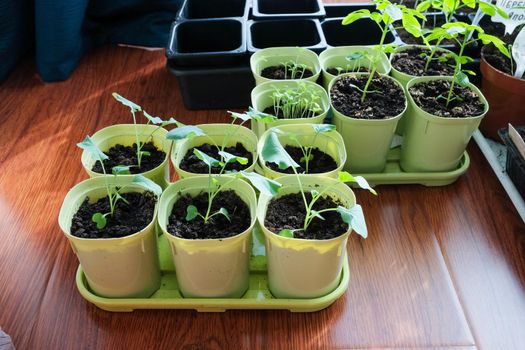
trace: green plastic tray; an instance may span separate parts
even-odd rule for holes
[[[158,237],[161,272],[161,287],[149,298],[125,298],[121,299],[100,297],[91,292],[81,266],[77,267],[76,284],[81,295],[88,301],[105,310],[115,312],[130,312],[136,309],[194,309],[200,312],[223,312],[229,309],[282,309],[294,312],[312,312],[321,310],[329,306],[344,294],[348,286],[349,280],[349,273],[348,258],[344,259],[343,269],[339,285],[334,291],[323,297],[312,299],[282,299],[274,298],[270,292],[268,286],[264,240],[261,230],[256,226],[253,231],[253,237],[252,256],[250,262],[250,275],[249,288],[243,297],[235,299],[217,298],[204,299],[190,298],[183,298],[178,289],[175,273],[168,242],[164,235]]]
[[[404,172],[401,168],[399,164],[401,149],[399,146],[390,150],[387,156],[387,163],[385,169],[382,173],[372,173],[352,174],[354,175],[362,175],[372,186],[386,184],[420,184],[426,186],[444,186],[453,183],[462,175],[466,172],[470,164],[470,159],[467,152],[465,151],[457,169],[447,172],[423,172],[419,173],[409,172]]]

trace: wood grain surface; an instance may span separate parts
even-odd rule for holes
[[[0,314],[0,327],[11,336],[18,349],[353,349],[510,349],[525,349],[525,227],[476,145],[469,145],[472,163],[467,174],[454,184],[439,188],[416,186],[378,186],[379,197],[358,190],[357,196],[364,208],[370,232],[368,240],[360,240],[354,234],[348,242],[352,281],[346,294],[328,309],[312,314],[296,314],[285,311],[229,311],[219,314],[172,310],[145,310],[122,314],[103,311],[85,301],[77,291],[74,280],[78,262],[57,224],[58,210],[68,189],[87,176],[80,165],[80,150],[74,146],[85,136],[114,123],[129,122],[128,112],[112,100],[110,93],[116,91],[144,106],[147,110],[166,117],[173,116],[187,123],[215,122],[226,119],[225,111],[188,111],[184,109],[176,80],[166,71],[163,52],[147,52],[128,48],[104,47],[85,57],[71,79],[64,83],[44,84],[35,76],[32,62],[23,63],[0,88]]]

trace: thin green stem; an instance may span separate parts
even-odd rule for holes
[[[140,169],[141,166],[141,154],[140,149],[141,149],[139,140],[138,131],[137,125],[135,112],[134,109],[131,109],[131,114],[132,112],[134,126],[136,143],[137,155],[137,164]]]

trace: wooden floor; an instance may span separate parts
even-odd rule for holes
[[[353,234],[348,244],[352,280],[347,293],[329,309],[311,314],[295,314],[285,311],[230,311],[220,314],[200,314],[194,311],[156,310],[120,314],[105,312],[86,302],[78,293],[74,282],[77,260],[57,224],[58,210],[68,189],[86,177],[80,163],[80,150],[74,145],[86,136],[110,124],[130,121],[126,110],[112,100],[110,93],[116,91],[145,106],[147,110],[166,117],[173,116],[185,122],[200,123],[223,120],[225,111],[186,111],[182,103],[176,80],[165,70],[163,53],[113,47],[100,49],[85,57],[71,79],[64,83],[44,84],[38,80],[30,63],[23,64],[0,88],[0,326],[11,335],[18,349],[224,349],[235,348],[268,349],[338,348],[351,349],[525,349],[525,227],[476,145],[470,145],[471,168],[457,183],[443,188],[427,188],[420,186],[380,186],[378,198],[360,190],[357,195],[365,210],[370,232],[367,241],[361,241]]]

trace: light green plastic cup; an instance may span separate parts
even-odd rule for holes
[[[265,241],[267,260],[269,287],[273,295],[278,298],[316,298],[328,294],[336,288],[339,282],[344,261],[346,257],[346,244],[352,228],[336,238],[325,240],[309,240],[283,237],[271,231],[264,225],[267,209],[272,197],[261,192],[257,208],[257,217],[266,239]],[[321,192],[328,186],[333,186],[326,194],[340,201],[348,207],[355,205],[355,195],[349,187],[337,180],[321,176],[307,175],[300,175],[305,191],[316,190]],[[276,198],[293,193],[299,193],[299,186],[295,175],[288,175],[277,179],[283,186]]]
[[[87,239],[74,236],[70,233],[72,219],[87,196],[92,202],[107,196],[105,180],[111,185],[126,186],[122,193],[131,192],[141,192],[146,191],[142,186],[132,184],[132,178],[120,176],[116,178],[95,177],[79,183],[68,192],[63,202],[59,215],[59,225],[79,260],[90,287],[97,295],[110,298],[147,298],[160,287],[160,271],[157,244],[156,226],[157,204],[152,221],[143,230],[126,237],[103,239]]]
[[[385,168],[387,157],[398,121],[406,111],[407,105],[405,96],[405,109],[399,114],[390,118],[382,119],[359,119],[344,115],[338,111],[332,106],[334,121],[337,130],[342,136],[346,146],[347,158],[344,169],[353,173],[381,173]],[[329,88],[329,92],[338,80],[348,76],[356,76],[367,75],[367,73],[350,73],[340,75],[331,81]],[[400,87],[403,92],[400,83],[387,76],[382,76],[396,82]]]
[[[375,51],[373,47],[365,46],[344,46],[340,47],[331,47],[322,52],[319,56],[319,60],[321,65],[323,80],[323,86],[328,91],[330,82],[337,76],[327,72],[328,68],[340,67],[344,69],[348,66],[351,70],[354,66],[354,63],[347,60],[346,57],[355,52],[365,52],[371,55]],[[381,74],[388,75],[391,70],[391,65],[389,59],[383,51],[379,54],[381,58],[378,64],[377,72]],[[368,58],[362,58],[357,66],[368,67],[372,63]]]
[[[320,104],[322,112],[316,116],[311,118],[278,119],[277,121],[269,123],[265,123],[258,121],[252,121],[252,129],[259,138],[266,130],[272,127],[291,124],[322,124],[330,109],[330,105],[327,93],[322,87],[310,81],[288,80],[282,80],[280,81],[272,81],[263,83],[257,86],[252,90],[251,97],[252,105],[255,110],[263,112],[267,108],[273,106],[272,94],[275,89],[295,88],[302,84],[306,85],[311,90],[319,95],[321,99]]]
[[[155,182],[164,189],[169,184],[169,172],[168,159],[171,145],[169,140],[166,140],[167,130],[154,125],[137,124],[137,128],[139,133],[139,138],[141,142],[152,141],[155,146],[167,154],[164,160],[158,167],[140,174]],[[135,132],[135,126],[132,124],[117,124],[101,129],[91,136],[92,140],[103,152],[107,152],[111,147],[117,144],[121,144],[125,146],[131,146],[136,143]],[[91,171],[97,160],[91,157],[90,153],[84,149],[81,157],[81,161],[84,168],[90,177],[96,177],[105,175]],[[118,175],[121,177],[132,179],[135,175]],[[149,135],[153,132],[153,136],[151,140],[147,140]]]
[[[269,81],[275,82],[280,80],[273,80],[261,76],[261,73],[264,68],[281,65],[286,62],[291,61],[297,62],[299,64],[304,64],[313,71],[313,76],[299,80],[316,82],[321,72],[319,61],[317,54],[311,50],[299,47],[274,47],[260,50],[253,54],[250,59],[250,66],[257,85]]]
[[[167,226],[175,201],[183,195],[187,194],[194,196],[207,190],[209,184],[207,177],[193,177],[180,180],[170,185],[163,193],[160,200],[158,222],[170,245],[178,284],[182,295],[187,298],[240,298],[248,288],[249,278],[249,261],[251,249],[251,235],[256,219],[256,193],[246,181],[224,176],[217,178],[220,184],[228,183],[223,190],[233,190],[250,207],[251,219],[251,225],[247,230],[232,237],[221,239],[185,239],[174,236],[167,231]]]
[[[185,178],[201,176],[207,177],[209,175],[189,172],[180,168],[180,164],[189,150],[207,143],[216,144],[220,146],[227,135],[232,135],[226,143],[227,146],[234,146],[239,142],[252,154],[253,162],[244,170],[248,172],[253,171],[257,162],[257,145],[258,139],[254,132],[243,126],[228,124],[214,123],[216,124],[206,124],[196,125],[207,135],[203,136],[198,136],[188,139],[181,140],[173,143],[171,154],[171,162],[180,178]]]
[[[409,108],[407,112],[407,126],[401,152],[400,165],[405,172],[437,172],[450,171],[457,168],[462,158],[467,145],[482,119],[488,111],[489,105],[479,89],[472,84],[467,87],[473,91],[480,97],[486,108],[480,116],[463,118],[449,118],[439,117],[426,112],[415,104],[413,97],[408,93]],[[412,79],[407,85],[407,90],[419,83],[437,80],[446,80],[450,81],[453,77],[436,76],[438,77],[420,77]]]
[[[311,124],[294,124],[292,125],[284,125],[267,130],[260,139],[258,144],[259,162],[263,175],[271,179],[276,179],[280,177],[290,175],[282,172],[275,171],[268,167],[262,154],[262,150],[267,139],[270,133],[276,129],[280,130],[285,133],[293,133],[299,141],[302,146],[310,145],[331,156],[337,163],[337,168],[328,172],[316,174],[304,174],[310,176],[323,176],[338,179],[338,174],[342,169],[346,161],[346,151],[343,139],[339,133],[335,130],[327,133],[323,133],[316,136]],[[298,147],[298,143],[289,136],[277,133],[279,140],[283,146],[289,145]]]

